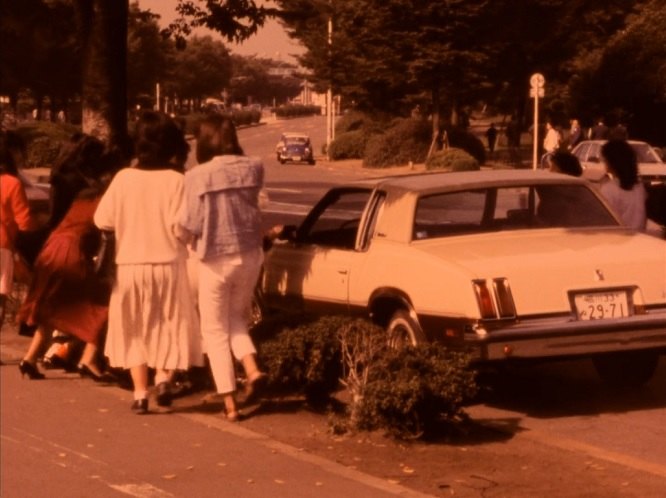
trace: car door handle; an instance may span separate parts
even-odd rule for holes
[[[348,273],[348,271],[346,270],[338,270],[338,273],[342,275],[347,275]]]

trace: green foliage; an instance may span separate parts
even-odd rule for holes
[[[326,399],[338,387],[341,369],[340,344],[337,337],[338,331],[348,318],[336,316],[326,316],[318,319],[293,315],[265,321],[252,333],[256,339],[259,359],[269,377],[271,386],[277,389],[290,391],[303,392],[308,400],[314,404]],[[268,331],[273,331],[269,336]]]
[[[289,118],[306,116],[319,115],[321,114],[321,107],[314,105],[293,104],[289,104],[280,106],[275,109],[276,116],[280,118]]]
[[[462,149],[454,148],[448,148],[433,153],[426,161],[425,165],[427,170],[442,169],[453,171],[474,171],[480,169],[479,162]]]
[[[465,130],[454,128],[447,131],[448,142],[449,146],[461,149],[465,151],[473,157],[480,164],[484,164],[486,157],[486,150],[481,140],[475,135]]]
[[[52,167],[56,162],[64,143],[68,141],[75,133],[80,131],[80,128],[69,124],[55,123],[47,121],[34,121],[22,125],[16,129],[17,133],[22,137],[26,144],[26,167]]]
[[[331,143],[329,155],[331,159],[335,160],[352,159],[358,159],[362,158],[368,141],[371,135],[365,130],[359,129],[342,133],[336,136],[335,140]]]
[[[426,120],[407,118],[401,118],[395,120],[389,128],[382,134],[372,136],[368,141],[363,159],[364,167],[381,168],[398,165],[405,165],[410,162],[421,163],[425,161],[430,143],[431,135],[430,125]]]
[[[427,436],[443,423],[454,423],[464,418],[463,405],[476,395],[478,389],[474,372],[469,366],[470,359],[467,354],[448,351],[440,344],[430,344],[398,350],[385,350],[374,359],[363,395],[359,402],[357,428],[364,430],[384,429],[394,436],[402,438]]]

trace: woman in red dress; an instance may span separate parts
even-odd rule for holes
[[[94,271],[92,260],[102,236],[93,223],[93,216],[103,192],[103,177],[113,170],[117,162],[104,153],[104,145],[94,137],[83,136],[64,160],[78,163],[88,186],[79,192],[63,219],[50,234],[35,261],[33,279],[27,296],[19,312],[19,319],[37,327],[30,346],[19,366],[21,373],[32,379],[41,379],[45,377],[36,367],[37,358],[49,340],[54,329],[76,336],[86,343],[79,365],[79,374],[98,380],[110,380],[102,371],[97,362],[97,354],[100,337],[108,316],[109,287]]]

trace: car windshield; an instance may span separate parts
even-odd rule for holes
[[[285,142],[286,144],[293,145],[302,145],[307,144],[309,138],[305,137],[286,137]]]
[[[503,230],[519,230],[535,228],[573,228],[618,226],[618,222],[594,193],[584,185],[549,185],[479,189],[430,195],[423,197],[418,201],[413,228],[413,239],[420,240],[457,235],[493,232]]]
[[[653,150],[648,144],[644,143],[635,143],[631,145],[635,152],[638,163],[660,163],[661,161]]]

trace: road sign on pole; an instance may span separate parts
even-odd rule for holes
[[[538,116],[539,98],[543,98],[545,94],[544,85],[545,87],[545,79],[543,75],[539,73],[534,73],[530,78],[530,97],[534,99],[533,142],[533,169],[537,169],[537,155],[539,139],[538,132],[539,127]]]

